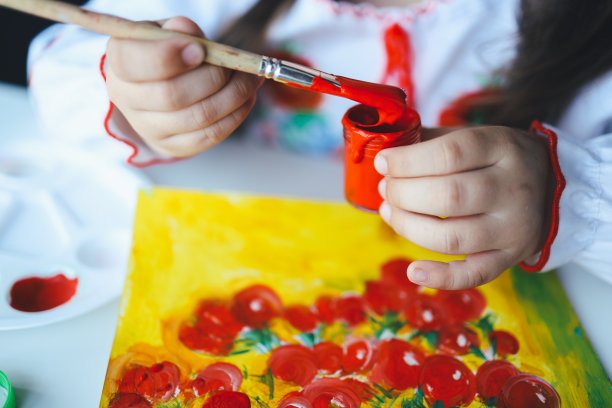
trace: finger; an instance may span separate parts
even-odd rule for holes
[[[219,143],[235,130],[245,119],[255,103],[254,95],[250,100],[227,116],[216,122],[205,129],[201,129],[193,132],[170,136],[155,142],[151,147],[158,152],[173,157],[187,157],[198,153]]]
[[[500,230],[499,221],[494,217],[485,214],[463,217],[442,218],[405,211],[391,206],[385,200],[381,205],[379,211],[381,216],[399,235],[420,246],[441,253],[457,255],[475,253],[495,249],[499,249],[501,237],[494,232]]]
[[[412,262],[408,269],[408,276],[411,281],[417,284],[436,289],[451,290],[457,290],[470,288],[482,285],[491,281],[500,275],[503,271],[512,266],[511,257],[505,251],[495,250],[468,255],[464,260],[452,261],[448,263],[433,261],[421,260]]]
[[[162,137],[173,134],[196,132],[201,129],[205,129],[238,109],[253,97],[260,82],[259,78],[242,72],[233,71],[230,81],[220,90],[214,94],[182,110],[171,112],[140,112],[140,121],[145,122],[151,131],[151,138]]]
[[[484,213],[493,209],[500,198],[498,187],[495,167],[489,167],[484,169],[443,176],[436,176],[413,178],[396,178],[386,177],[379,183],[379,191],[382,197],[393,206],[407,211],[438,216],[451,217],[473,215]]]
[[[412,145],[385,149],[376,155],[374,164],[378,172],[384,175],[389,175],[393,177],[417,177],[448,174],[487,167],[497,162],[500,157],[499,137],[504,137],[506,134],[493,127],[485,128],[466,128],[454,131],[430,140]]]
[[[231,76],[231,71],[220,67],[205,64],[183,74],[167,80],[148,82],[126,82],[116,77],[113,71],[109,68],[107,76],[107,86],[110,98],[119,107],[128,106],[135,110],[159,112],[170,112],[180,110],[192,105],[202,99],[219,91],[228,81]]]
[[[196,23],[188,18],[183,16],[177,16],[169,19],[161,20],[160,19],[159,23],[163,29],[179,32],[203,38],[205,37],[204,33]]]
[[[158,41],[130,40],[111,38],[107,45],[107,61],[109,68],[113,70],[116,76],[124,81],[137,82],[163,80],[171,78],[201,64],[204,60],[204,48],[195,41],[186,37],[178,37]],[[202,36],[201,30],[190,20],[183,18],[169,19],[162,28],[180,28],[182,32],[193,35]]]
[[[453,128],[448,127],[442,128],[427,128],[423,127],[421,133],[421,141],[424,141],[433,139],[451,132],[460,129],[455,127]]]

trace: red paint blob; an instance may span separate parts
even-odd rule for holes
[[[418,113],[407,107],[395,122],[378,125],[380,110],[364,105],[357,105],[347,111],[341,121],[344,129],[345,149],[344,159],[345,165],[345,195],[348,201],[358,208],[368,211],[376,212],[383,200],[378,191],[378,185],[383,176],[374,169],[374,159],[377,153],[383,149],[417,143],[421,136],[421,125]]]
[[[78,278],[70,279],[61,273],[51,277],[32,277],[19,280],[14,283],[10,291],[10,304],[14,309],[26,312],[38,312],[52,309],[65,303],[73,297],[76,292],[78,282]]]

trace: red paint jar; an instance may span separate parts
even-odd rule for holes
[[[375,170],[373,162],[376,155],[382,149],[418,143],[421,138],[421,124],[419,115],[416,111],[407,107],[402,116],[392,124],[370,125],[378,122],[378,111],[374,108],[362,104],[351,107],[345,114],[342,120],[345,144],[345,195],[347,200],[358,209],[370,212],[378,212],[379,207],[383,200],[378,191],[378,185],[383,177]]]

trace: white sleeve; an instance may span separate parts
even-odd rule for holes
[[[128,162],[135,165],[145,165],[169,159],[154,153],[143,143],[116,109],[111,109],[103,77],[100,69],[101,59],[105,52],[108,37],[87,31],[74,26],[54,25],[41,33],[31,43],[28,56],[28,84],[35,111],[45,134],[49,137],[86,148],[119,159],[128,158]],[[186,15],[198,23],[210,37],[217,34],[223,27],[246,10],[254,0],[234,0],[230,2],[211,0],[200,1],[183,0],[179,2],[168,0],[133,0],[127,1],[105,0],[94,0],[87,3],[87,8],[135,20],[157,20],[179,15]],[[108,135],[125,142],[119,143]]]
[[[557,151],[558,161],[566,184],[559,201],[559,222],[557,235],[550,249],[550,256],[543,269],[549,270],[570,262],[579,264],[589,271],[603,279],[612,282],[612,97],[612,72],[596,81],[583,91],[572,103],[563,119],[557,127],[546,126],[556,132],[558,139]]]

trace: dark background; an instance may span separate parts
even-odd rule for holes
[[[2,7],[0,7],[0,82],[7,82],[22,85],[26,85],[26,61],[28,46],[33,37],[43,29],[52,24],[52,22],[18,12]],[[83,5],[86,1],[84,0],[63,0],[68,3]]]

